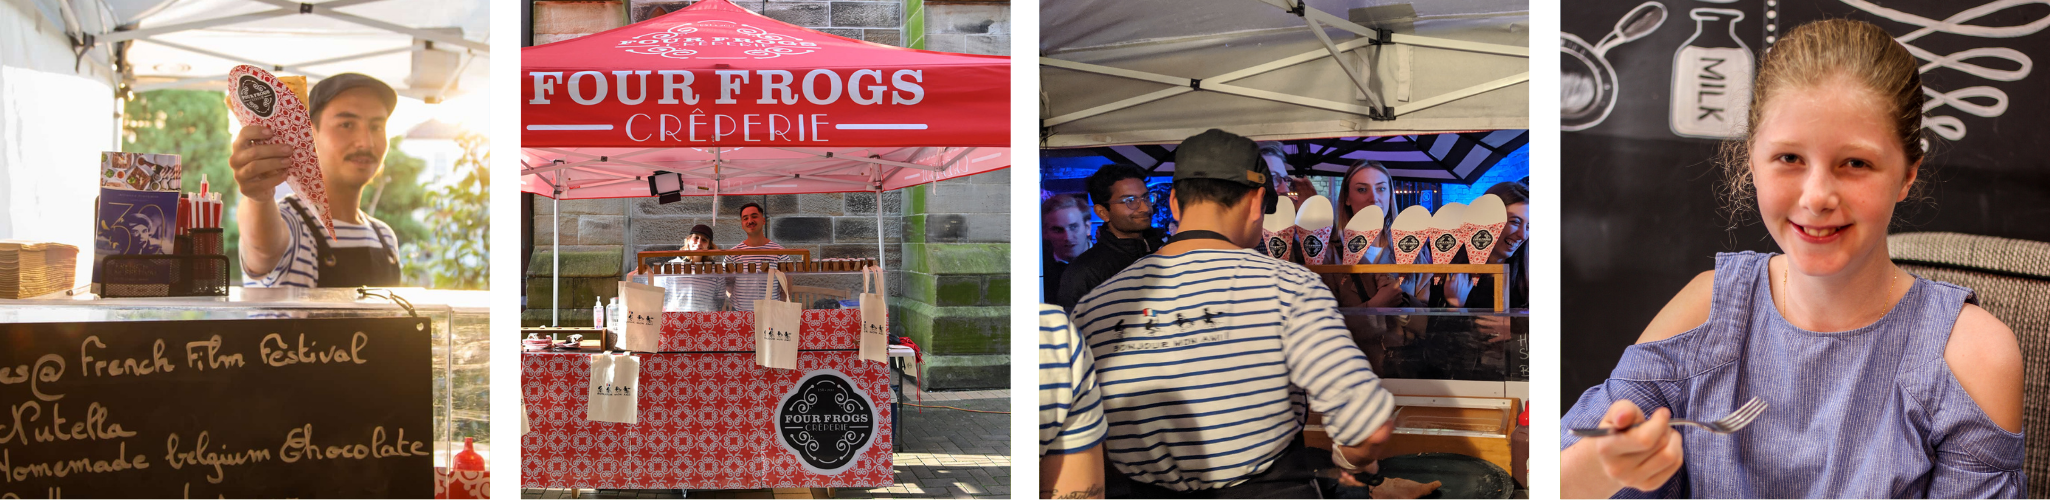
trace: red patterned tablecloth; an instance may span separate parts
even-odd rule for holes
[[[858,359],[854,350],[860,324],[858,309],[805,311],[797,370],[766,369],[753,364],[752,312],[665,313],[661,349],[688,353],[641,353],[637,425],[587,421],[589,354],[533,352],[523,354],[521,384],[533,431],[523,437],[521,453],[522,488],[689,489],[743,489],[785,487],[885,487],[893,483],[891,408],[886,364]],[[801,378],[837,370],[863,394],[875,412],[873,436],[851,465],[835,475],[811,473],[795,452],[782,445],[774,422],[777,409]]]

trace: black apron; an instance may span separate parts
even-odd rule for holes
[[[391,248],[377,231],[375,225],[368,225],[380,246],[375,248],[369,247],[337,248],[330,247],[322,225],[301,206],[296,198],[286,198],[292,209],[313,235],[317,253],[314,260],[318,267],[316,287],[394,287],[400,285],[401,273],[395,249]]]

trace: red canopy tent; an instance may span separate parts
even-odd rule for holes
[[[859,192],[881,192],[1009,167],[1009,57],[969,55],[907,49],[829,35],[768,18],[721,0],[705,0],[673,13],[609,31],[522,50],[522,190],[558,200],[652,196],[647,179],[656,171],[681,173],[683,195],[742,195]]]

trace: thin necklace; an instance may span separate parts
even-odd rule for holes
[[[1779,297],[1779,302],[1778,307],[1783,311],[1782,316],[1786,316],[1785,312],[1790,310],[1786,305],[1788,300],[1787,295],[1791,295],[1791,291],[1788,284],[1788,278],[1791,272],[1791,259],[1789,257],[1784,266],[1782,278],[1782,297]],[[1883,296],[1883,301],[1890,301],[1892,291],[1899,274],[1896,269],[1895,271],[1890,272],[1889,284],[1886,295]],[[1882,311],[1882,317],[1885,311]]]

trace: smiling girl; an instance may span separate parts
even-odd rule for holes
[[[1912,276],[1889,261],[1886,238],[1896,205],[1913,197],[1925,150],[1920,136],[1923,95],[1915,58],[1877,26],[1857,21],[1827,20],[1796,27],[1767,53],[1757,73],[1745,139],[1729,146],[1724,163],[1729,201],[1740,211],[1753,208],[1784,255],[1743,252],[1717,255],[1715,270],[1698,275],[1654,318],[1605,382],[1587,391],[1562,419],[1562,428],[1635,427],[1609,436],[1580,438],[1562,430],[1562,497],[1914,498],[2017,497],[2023,495],[2022,362],[2017,340],[2007,327],[1978,306],[1972,290]],[[1754,397],[1771,408],[1744,430],[1727,435],[1667,427],[1671,417],[1705,421],[1723,417]]]

